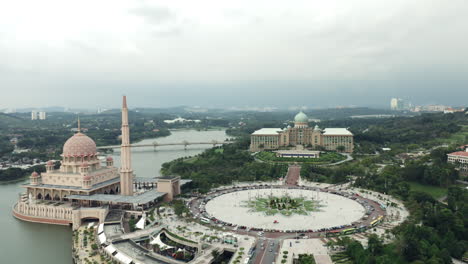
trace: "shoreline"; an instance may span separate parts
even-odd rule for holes
[[[0,185],[6,184],[10,184],[19,182],[24,180],[28,178],[28,175],[26,174],[17,179],[10,180],[4,181],[0,180]]]

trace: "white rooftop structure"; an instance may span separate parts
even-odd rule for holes
[[[257,130],[251,135],[277,135],[283,130],[280,128],[263,128],[261,129]]]
[[[156,238],[153,239],[150,243],[151,245],[155,245],[155,244],[159,246],[160,248],[164,250],[169,249],[175,248],[173,247],[168,245],[163,242],[162,241],[160,238],[161,233],[159,234],[158,234]]]
[[[140,229],[144,229],[145,227],[146,219],[146,215],[144,212],[143,215],[141,219],[140,219],[136,225],[136,228]]]
[[[98,238],[100,242],[100,244],[104,244],[107,240],[105,233],[101,233],[98,237]]]
[[[116,251],[118,250],[111,244],[105,248],[105,251],[109,254],[111,255]]]
[[[344,128],[325,128],[323,134],[326,135],[347,135],[351,136],[353,135],[348,129]]]
[[[131,258],[124,254],[120,252],[119,252],[114,256],[119,262],[125,264],[129,264],[133,261],[132,258]]]

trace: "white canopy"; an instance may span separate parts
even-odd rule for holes
[[[112,255],[116,250],[116,248],[111,244],[105,248],[105,250],[108,254]]]
[[[103,233],[99,235],[98,238],[101,244],[104,244],[106,241],[107,240],[106,237],[105,233]]]
[[[141,219],[140,219],[136,225],[136,228],[140,229],[144,229],[146,222],[146,214],[143,214]]]
[[[102,233],[104,230],[104,225],[102,222],[100,225],[99,223],[98,230],[98,234]]]
[[[162,249],[170,249],[175,247],[173,247],[168,245],[162,242],[160,238],[160,234],[158,234],[158,236],[151,241],[150,244],[152,245],[156,244],[157,245]]]
[[[124,264],[130,264],[132,261],[132,259],[126,255],[120,252],[118,252],[114,257],[119,261]]]

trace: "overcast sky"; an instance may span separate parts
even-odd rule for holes
[[[180,105],[221,106],[283,106],[303,105],[311,107],[323,107],[341,105],[389,105],[390,98],[395,96],[411,99],[415,104],[436,103],[456,105],[468,105],[468,0],[462,0],[303,0],[280,1],[270,0],[185,0],[151,1],[129,0],[83,0],[79,1],[57,0],[0,0],[0,109],[8,107],[33,107],[58,105],[72,107],[117,107],[120,103],[120,95],[127,94],[130,106],[162,107]]]

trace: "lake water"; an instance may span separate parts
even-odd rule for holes
[[[63,264],[72,263],[71,258],[71,229],[68,227],[31,223],[21,221],[14,218],[11,213],[11,208],[17,200],[19,193],[23,191],[20,185],[29,180],[25,180],[20,182],[5,184],[0,184],[0,263],[41,264]],[[193,145],[184,150],[184,146],[166,146],[158,147],[155,152],[153,147],[132,148],[132,161],[134,172],[137,177],[146,177],[150,178],[160,175],[159,171],[163,163],[169,161],[182,157],[195,155],[201,153],[204,149],[212,147],[211,145]],[[156,141],[159,143],[173,143],[185,141],[192,142],[197,142],[216,140],[221,141],[227,138],[224,131],[220,130],[216,131],[204,131],[183,130],[179,131],[173,131],[170,136],[162,138],[143,140],[137,144],[147,144]],[[117,149],[114,155],[115,166],[118,167],[120,162],[119,152]]]

